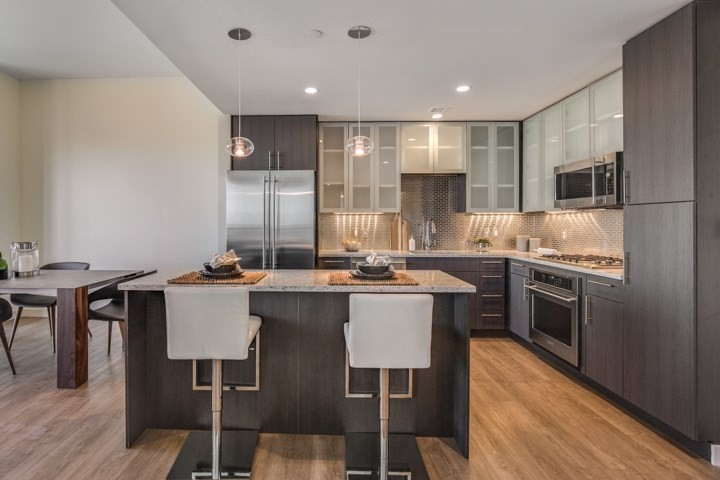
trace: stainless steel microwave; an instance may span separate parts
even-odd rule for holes
[[[556,208],[571,209],[620,207],[624,204],[623,189],[623,152],[617,152],[555,167],[555,200],[554,204]]]

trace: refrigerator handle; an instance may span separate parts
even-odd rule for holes
[[[265,269],[267,264],[266,261],[266,243],[267,221],[267,188],[269,181],[265,175],[263,178],[263,220],[262,243],[262,268]]]
[[[279,221],[278,214],[278,181],[277,176],[273,176],[273,185],[272,189],[273,195],[273,202],[272,213],[273,217],[271,222],[272,226],[272,269],[277,268],[276,242],[277,238],[277,225]]]
[[[276,155],[277,170],[280,170],[281,168],[280,164],[281,166],[280,160],[281,152],[277,150]]]

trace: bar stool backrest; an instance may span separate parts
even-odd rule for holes
[[[190,359],[245,360],[248,356],[249,314],[249,289],[242,287],[184,287],[169,287],[165,289],[167,337],[167,350],[169,359]]]
[[[431,360],[431,343],[433,296],[426,294],[350,294],[348,345],[351,366],[355,368],[403,369],[412,368],[429,368]]]

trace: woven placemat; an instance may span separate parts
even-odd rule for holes
[[[266,272],[246,272],[240,277],[222,279],[205,277],[196,272],[191,272],[172,279],[168,280],[168,284],[215,284],[238,285],[250,285],[255,284],[268,275]]]
[[[406,273],[396,272],[395,276],[389,279],[377,280],[373,280],[357,278],[346,272],[340,273],[331,273],[329,276],[328,284],[335,286],[346,286],[369,285],[396,286],[416,286],[420,283]]]

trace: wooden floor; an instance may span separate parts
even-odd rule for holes
[[[618,479],[720,479],[720,469],[681,451],[585,388],[563,376],[508,339],[476,339],[472,341],[471,438],[471,461],[464,460],[443,439],[418,439],[432,480],[506,479],[511,480]],[[164,479],[186,435],[182,432],[147,431],[137,446],[130,450],[124,449],[124,363],[118,333],[115,329],[112,355],[106,356],[106,324],[90,322],[94,336],[90,343],[90,384],[74,391],[55,390],[55,363],[46,320],[29,318],[21,324],[13,349],[18,375],[13,378],[4,357],[0,356],[0,478],[5,480],[56,479]],[[253,480],[343,480],[343,437],[261,435],[255,459]]]

